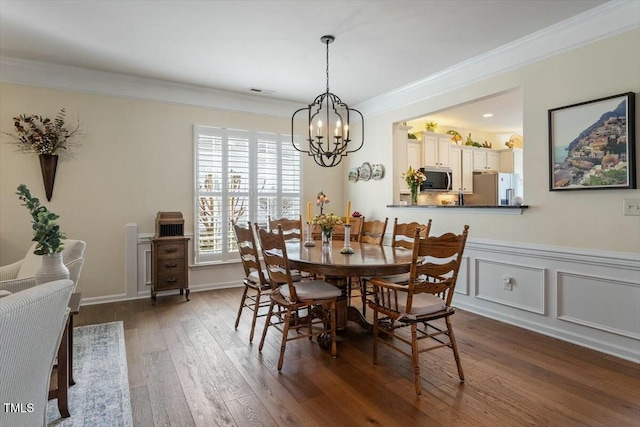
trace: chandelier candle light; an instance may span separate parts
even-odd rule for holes
[[[343,158],[349,153],[357,151],[363,146],[364,138],[364,122],[362,114],[357,110],[350,108],[336,95],[329,91],[329,46],[336,38],[331,35],[321,36],[321,42],[326,45],[326,91],[316,97],[312,104],[305,108],[298,109],[292,116],[292,144],[295,149],[312,157],[317,164],[323,167],[333,167],[339,164]],[[351,116],[352,112],[360,116],[360,128],[359,143],[351,144]],[[306,130],[296,132],[296,115],[304,111],[308,114],[305,122]],[[306,144],[296,140],[296,135],[307,133]],[[332,129],[334,122],[336,127]]]

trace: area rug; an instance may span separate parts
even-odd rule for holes
[[[73,356],[75,385],[70,387],[68,398],[71,417],[64,419],[60,417],[56,399],[49,400],[47,408],[47,418],[48,426],[64,427],[115,426],[129,427],[133,425],[129,388],[123,325],[121,321],[77,327],[73,331]]]

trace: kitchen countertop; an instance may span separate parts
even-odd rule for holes
[[[517,215],[522,214],[524,210],[529,209],[528,205],[517,206],[505,205],[465,205],[461,206],[453,205],[437,205],[385,205],[389,208],[400,208],[407,209],[405,208],[418,209],[433,209],[471,213],[490,213],[513,214]]]

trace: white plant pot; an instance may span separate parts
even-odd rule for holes
[[[65,265],[64,265],[61,251],[53,254],[42,255],[42,263],[40,268],[35,275],[35,280],[36,286],[45,283],[57,280],[65,279],[69,279],[70,275],[69,271]]]

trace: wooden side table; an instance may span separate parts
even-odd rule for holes
[[[71,416],[68,407],[68,387],[75,384],[73,377],[73,319],[79,312],[82,293],[74,293],[71,296],[68,306],[70,311],[58,351],[57,370],[57,388],[53,389],[49,391],[48,400],[58,398],[58,408],[62,418],[67,418]]]

